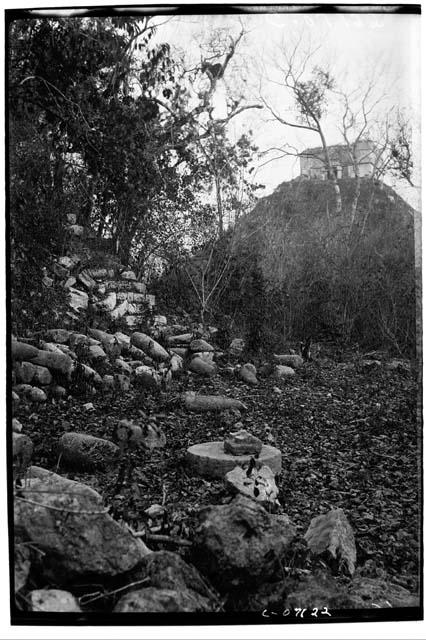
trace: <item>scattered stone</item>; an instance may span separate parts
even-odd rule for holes
[[[88,346],[89,346],[91,338],[88,336],[84,334],[78,333],[72,333],[70,336],[69,341],[69,345],[72,350],[75,350],[77,346],[81,345]]]
[[[274,368],[274,373],[277,378],[282,378],[291,377],[295,375],[295,373],[294,369],[288,366],[282,365],[276,365]]]
[[[131,344],[143,350],[145,354],[160,362],[169,360],[170,356],[166,350],[159,344],[151,338],[146,334],[138,332],[134,332],[131,336]]]
[[[90,277],[94,278],[96,280],[102,280],[108,277],[108,273],[107,269],[103,268],[92,268],[87,271]]]
[[[127,528],[118,524],[107,513],[100,495],[87,485],[72,481],[58,475],[36,467],[30,467],[26,484],[21,490],[21,496],[32,502],[15,499],[15,532],[45,553],[43,560],[43,571],[50,571],[57,576],[70,577],[91,574],[102,576],[114,576],[133,569],[149,551],[141,541],[133,536]]]
[[[72,358],[68,355],[64,353],[55,353],[47,351],[43,351],[39,350],[36,357],[32,358],[33,363],[47,368],[54,372],[59,372],[69,377],[74,366]]]
[[[232,356],[237,357],[241,356],[244,350],[245,346],[245,341],[240,338],[236,338],[232,340],[232,341],[229,348],[229,352]]]
[[[146,284],[141,282],[135,282],[132,282],[132,287],[134,291],[141,294],[145,294],[146,292]]]
[[[137,279],[135,274],[132,270],[128,270],[121,273],[120,276],[123,280],[134,281],[138,280]]]
[[[256,368],[253,364],[249,363],[243,365],[239,371],[239,375],[240,379],[244,381],[245,383],[253,386],[258,384]]]
[[[140,328],[144,321],[145,321],[144,316],[140,315],[125,315],[123,318],[125,322],[127,327],[130,329]]]
[[[73,288],[77,281],[75,277],[71,276],[69,277],[68,277],[63,286],[66,289],[68,289]]]
[[[13,469],[14,477],[22,477],[26,472],[30,464],[33,452],[33,444],[31,439],[24,434],[13,431],[12,436],[13,462]]]
[[[116,306],[117,302],[116,293],[114,292],[110,292],[107,297],[98,303],[98,306],[108,310],[113,311]]]
[[[77,222],[77,215],[75,214],[67,214],[67,220],[70,225],[75,225]]]
[[[159,386],[161,381],[158,373],[153,369],[145,365],[141,365],[135,369],[135,374],[137,383],[146,388],[155,388]]]
[[[33,383],[34,382],[39,385],[49,385],[52,381],[52,375],[49,370],[49,369],[43,366],[35,365],[35,371],[33,379]]]
[[[29,397],[30,394],[33,388],[31,384],[25,384],[21,383],[23,384],[18,384],[13,387],[13,391],[20,397],[22,396],[25,397]]]
[[[14,391],[12,391],[12,401],[13,409],[15,410],[18,406],[20,402],[20,399],[18,394]]]
[[[37,590],[34,590],[28,593],[28,598],[31,611],[58,612],[81,612],[77,599],[69,592],[57,589],[41,589]]]
[[[336,573],[341,569],[345,569],[350,575],[354,574],[356,561],[356,550],[354,533],[343,510],[339,508],[331,510],[325,514],[313,518],[304,537],[310,550],[317,555],[324,555],[327,560],[331,560],[332,568]]]
[[[176,354],[173,354],[170,360],[169,364],[172,374],[176,375],[176,374],[182,370],[183,370],[183,358],[179,355],[175,353]]]
[[[177,355],[183,358],[187,355],[187,348],[185,347],[172,347],[174,348],[170,348],[170,350],[172,353]]]
[[[296,533],[296,529],[289,521],[285,522],[270,514],[259,504],[244,496],[238,496],[227,505],[209,506],[200,512],[200,524],[195,534],[195,565],[210,578],[213,584],[226,591],[255,584],[259,585],[273,578],[280,569],[280,560]]]
[[[156,326],[166,326],[167,324],[167,318],[163,315],[155,315],[153,319],[153,325]]]
[[[120,370],[123,374],[130,375],[132,372],[132,368],[128,362],[121,358],[117,358],[114,363],[116,368]]]
[[[184,333],[186,334],[182,334],[175,336],[169,336],[168,339],[168,343],[170,346],[181,345],[189,346],[191,342],[193,337],[193,333]]]
[[[82,270],[78,275],[78,279],[81,284],[86,287],[89,291],[93,289],[96,285],[96,282],[91,276],[87,270]]]
[[[95,407],[94,407],[93,403],[84,403],[82,407],[86,412],[93,411],[94,411]]]
[[[108,355],[112,357],[118,357],[121,353],[121,346],[118,340],[114,334],[110,334],[106,332],[96,329],[89,328],[88,331],[91,337],[98,340],[102,343],[103,348]]]
[[[39,403],[47,401],[47,396],[45,392],[37,387],[32,387],[32,388],[29,394],[29,397],[32,402]]]
[[[12,340],[11,345],[11,355],[13,361],[32,361],[39,353],[39,349],[29,344],[22,342]]]
[[[41,344],[41,350],[49,351],[55,353],[63,353],[59,347],[63,345],[58,345],[52,342],[46,342],[42,341]]]
[[[36,365],[28,362],[15,362],[13,369],[18,383],[30,384],[35,376],[36,369]]]
[[[281,388],[274,386],[276,387],[273,387],[272,391],[277,394],[281,394],[283,393],[282,389],[279,389]]]
[[[212,347],[209,343],[202,339],[191,340],[189,347],[190,351],[194,353],[207,352],[214,352],[214,347]]]
[[[67,390],[62,386],[58,385],[53,385],[50,390],[50,392],[51,396],[57,400],[60,400],[66,398],[67,394]]]
[[[103,380],[103,385],[104,389],[113,389],[115,384],[113,375],[104,375]]]
[[[221,441],[215,441],[197,444],[191,446],[187,449],[186,458],[186,464],[198,475],[208,478],[224,478],[226,474],[237,466],[249,465],[252,455],[241,455],[235,456],[224,452],[224,443]],[[263,445],[257,460],[259,465],[265,465],[269,467],[274,474],[279,474],[281,470],[281,452],[277,449],[269,445]]]
[[[62,435],[59,441],[59,451],[61,455],[61,462],[70,467],[76,469],[86,470],[89,469],[104,468],[116,462],[119,456],[120,452],[119,448],[113,443],[107,440],[83,433],[69,432]],[[92,408],[93,403],[88,403]]]
[[[157,589],[153,587],[149,587],[137,591],[133,591],[125,595],[119,600],[114,609],[114,612],[126,613],[137,612],[153,612],[160,613],[183,612],[211,612],[211,605],[209,601],[201,596],[190,590],[185,590]]]
[[[294,354],[286,354],[280,355],[274,354],[273,357],[275,361],[280,365],[284,365],[293,368],[291,369],[296,369],[300,367],[304,364],[304,360],[300,355]]]
[[[120,345],[123,351],[129,349],[131,345],[130,340],[130,336],[127,335],[121,332],[116,332],[114,335],[116,339]]]
[[[127,301],[124,301],[119,305],[112,311],[110,315],[113,320],[116,320],[124,316],[128,310],[129,304]]]
[[[114,377],[115,383],[118,389],[124,392],[128,392],[130,389],[130,379],[126,376],[123,374],[116,374]]]
[[[53,286],[54,280],[51,278],[47,276],[44,276],[42,279],[42,283],[47,287],[49,288]]]
[[[189,391],[183,394],[184,403],[186,408],[191,411],[197,412],[216,411],[216,412],[235,409],[242,411],[246,411],[247,407],[239,400],[222,396],[204,395],[196,395],[194,391]]]
[[[258,438],[247,431],[243,429],[232,433],[224,441],[224,452],[235,456],[242,455],[255,455],[259,454],[262,448],[262,441]]]
[[[129,314],[133,316],[142,316],[142,315],[144,311],[145,305],[140,303],[131,303],[125,300],[121,306]]]
[[[249,468],[245,466],[242,468],[238,466],[226,474],[225,478],[226,484],[231,490],[246,496],[265,506],[277,503],[278,493],[278,489],[275,482],[275,478],[273,473],[269,467],[264,465],[257,469],[256,466],[248,474]]]
[[[15,433],[21,433],[23,428],[22,424],[17,418],[13,418],[12,421],[12,431]]]
[[[189,371],[201,375],[209,376],[213,376],[216,372],[216,367],[214,363],[207,361],[197,355],[196,357],[192,359],[187,367]]]
[[[107,360],[108,356],[107,355],[102,348],[98,345],[93,345],[89,347],[89,359],[92,361]]]
[[[89,382],[98,387],[102,387],[103,385],[102,379],[100,375],[92,368],[85,364],[81,363],[77,363],[77,367],[76,371],[78,371],[81,376]]]
[[[84,310],[88,308],[88,303],[89,299],[87,293],[71,287],[69,289],[69,295],[70,297],[69,304],[74,310],[84,309]]]

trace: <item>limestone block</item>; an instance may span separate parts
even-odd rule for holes
[[[143,315],[128,315],[126,314],[123,318],[128,328],[137,328],[143,323],[145,319]]]
[[[36,365],[28,362],[15,362],[13,370],[16,376],[16,379],[18,383],[30,384],[35,376],[36,369]]]
[[[123,280],[131,281],[135,281],[137,280],[136,275],[132,270],[128,270],[121,273],[120,276]]]
[[[98,345],[93,345],[89,347],[89,356],[90,360],[94,361],[99,360],[105,360],[109,357],[107,355],[102,348]]]
[[[274,354],[273,357],[275,361],[280,365],[284,365],[291,368],[296,369],[300,367],[304,364],[304,360],[300,355],[294,354],[284,354],[280,355]]]
[[[224,440],[224,452],[233,455],[254,455],[260,453],[262,446],[262,441],[258,438],[247,431],[243,429],[232,433]]]
[[[77,600],[72,594],[66,591],[57,589],[39,589],[29,592],[28,597],[30,608],[31,611],[58,612],[81,612],[81,610]]]
[[[78,278],[79,282],[89,290],[91,290],[96,286],[96,282],[91,276],[87,270],[83,270],[78,274]]]
[[[196,473],[201,476],[209,478],[224,478],[226,474],[237,466],[243,466],[249,464],[252,455],[243,455],[235,456],[224,452],[224,444],[221,440],[193,445],[187,449],[186,460],[189,467]],[[259,464],[268,466],[274,474],[279,474],[281,470],[281,452],[277,449],[269,445],[263,445],[258,458]]]
[[[69,301],[70,306],[76,310],[81,309],[87,309],[88,305],[88,294],[85,292],[76,289],[70,286],[69,290],[70,298],[70,303]]]
[[[112,319],[116,320],[122,317],[126,314],[128,307],[128,301],[124,301],[119,305],[112,311],[110,315]]]
[[[203,352],[212,352],[214,351],[214,347],[213,347],[203,339],[197,339],[191,341],[189,347],[190,351],[194,353]]]
[[[52,381],[52,375],[48,368],[43,366],[38,365],[34,365],[35,367],[35,371],[33,379],[33,383],[44,386],[50,384]]]
[[[59,439],[59,450],[62,462],[66,465],[76,469],[86,470],[106,467],[118,460],[119,454],[119,449],[113,442],[84,433],[71,432],[67,432]]]
[[[150,552],[144,544],[133,536],[129,530],[112,519],[103,505],[101,496],[94,490],[88,486],[36,467],[29,467],[29,478],[22,489],[22,494],[28,501],[15,501],[15,531],[19,532],[37,548],[43,551],[43,567],[51,567],[55,575],[68,577],[85,575],[112,576],[125,573],[140,563],[142,558]]]
[[[108,296],[98,303],[99,306],[106,309],[112,312],[115,308],[117,303],[116,293],[115,292],[111,292]]]
[[[116,307],[111,313],[111,318],[114,320],[118,320],[118,318],[121,318],[126,314],[129,304],[125,299],[124,302],[123,302]]]
[[[278,489],[275,482],[274,474],[269,467],[262,465],[259,469],[255,467],[248,474],[249,468],[236,467],[231,471],[226,474],[225,478],[227,487],[236,492],[246,496],[264,505],[275,504],[278,497]]]
[[[39,349],[29,344],[20,341],[12,340],[11,345],[11,355],[13,361],[30,361],[39,354]]]
[[[253,364],[249,363],[245,363],[239,371],[239,376],[241,380],[247,384],[254,386],[258,384],[256,368]]]
[[[275,377],[280,378],[292,377],[296,375],[294,369],[288,366],[282,365],[276,365],[274,369],[274,373]]]
[[[230,345],[229,350],[230,354],[237,357],[241,355],[245,347],[245,343],[243,339],[239,338],[234,338],[236,339],[233,339]]]

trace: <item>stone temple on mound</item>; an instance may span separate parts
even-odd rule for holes
[[[323,180],[327,179],[327,170],[323,148],[321,147],[306,149],[299,154],[300,160],[300,164],[301,176],[306,178]],[[351,178],[355,177],[354,164],[350,154],[346,145],[334,145],[328,147],[328,151],[333,169],[337,178]],[[362,177],[369,177],[373,175],[374,167],[376,160],[376,154],[373,142],[369,140],[360,140],[355,144],[354,151],[359,169],[359,175]]]

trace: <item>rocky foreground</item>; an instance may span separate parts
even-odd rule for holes
[[[215,330],[193,330],[158,317],[149,332],[110,333],[91,329],[85,335],[61,329],[30,340],[12,342],[14,365],[15,584],[17,608],[34,611],[199,612],[254,611],[301,607],[366,608],[418,605],[418,450],[416,416],[416,379],[409,362],[388,359],[382,354],[333,358],[331,353],[307,362],[295,354],[277,354],[268,362],[244,362],[243,341],[235,341],[224,351],[215,346]],[[214,475],[192,463],[187,450],[198,444],[225,441],[224,454],[237,460],[232,470]],[[266,447],[279,452],[279,467],[262,462],[261,450]],[[45,397],[35,397],[38,388]]]

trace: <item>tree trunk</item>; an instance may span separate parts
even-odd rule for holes
[[[224,231],[223,216],[223,205],[222,201],[221,188],[219,175],[216,171],[215,175],[216,197],[217,201],[218,221],[219,236],[222,236]]]
[[[328,176],[333,183],[334,190],[335,194],[335,205],[336,213],[340,214],[342,210],[342,201],[341,197],[340,188],[335,174],[332,167],[327,145],[325,138],[320,125],[318,121],[317,122],[318,132],[320,136],[324,153],[326,164]]]

